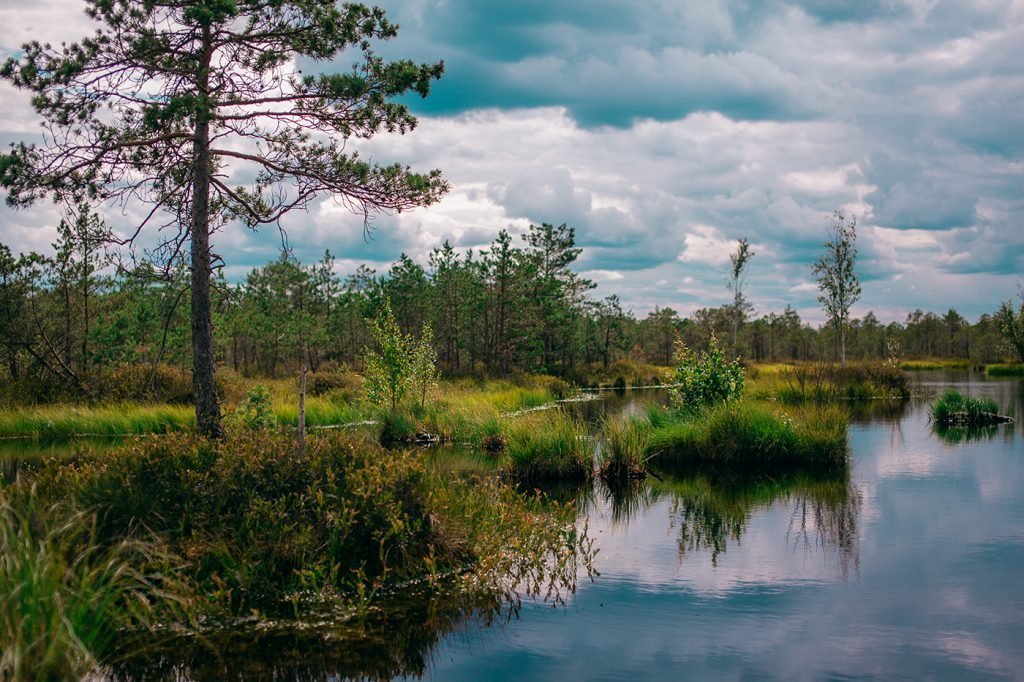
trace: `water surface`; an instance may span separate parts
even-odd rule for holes
[[[1024,444],[1019,423],[958,437],[934,433],[927,417],[927,400],[912,400],[904,406],[880,405],[876,416],[861,408],[849,431],[853,465],[848,482],[777,481],[778,485],[667,479],[650,483],[634,496],[591,495],[588,507],[591,532],[599,537],[598,578],[580,584],[574,599],[563,610],[533,604],[509,625],[446,637],[436,649],[425,677],[432,680],[527,679],[631,680],[642,679],[807,679],[840,678],[1023,679],[1024,671]],[[1019,380],[987,380],[977,373],[931,373],[918,375],[918,381],[936,392],[951,387],[971,395],[990,396],[1022,415],[1024,384]]]

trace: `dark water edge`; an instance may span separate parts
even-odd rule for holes
[[[927,399],[851,402],[851,472],[838,478],[781,477],[764,479],[665,476],[612,492],[600,483],[581,489],[553,491],[561,499],[575,497],[600,548],[593,582],[583,576],[563,607],[529,599],[520,604],[504,595],[474,595],[416,588],[388,597],[360,616],[323,611],[308,614],[301,620],[254,620],[198,636],[169,639],[112,665],[93,679],[124,680],[288,679],[567,680],[708,679],[1024,679],[1024,436],[1019,422],[976,432],[943,433],[928,422]],[[992,379],[967,370],[911,373],[922,391],[938,393],[949,388],[996,401],[1024,417],[1024,380]],[[662,398],[656,394],[610,394],[603,400],[570,404],[579,417],[591,421]]]

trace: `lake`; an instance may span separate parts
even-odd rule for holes
[[[625,509],[597,493],[587,507],[591,533],[599,538],[598,578],[582,582],[566,608],[530,605],[510,624],[449,636],[435,648],[426,680],[524,679],[597,680],[752,678],[811,679],[840,678],[1024,679],[1024,439],[1018,422],[963,436],[932,433],[925,400],[911,400],[900,410],[889,404],[859,411],[849,433],[853,464],[846,494],[781,481],[778,491],[741,491],[720,502],[698,485],[651,481],[646,494]],[[916,373],[916,382],[938,393],[950,387],[969,395],[990,396],[1019,416],[1024,414],[1024,381],[987,379],[973,372]]]
[[[442,595],[398,594],[353,625],[343,622],[257,622],[197,641],[151,651],[111,670],[110,679],[197,679],[230,678],[318,679],[385,678],[446,680],[831,679],[1024,679],[1024,438],[1019,422],[970,432],[933,432],[925,399],[856,404],[849,434],[853,464],[849,477],[834,481],[784,477],[770,481],[718,476],[682,477],[665,473],[614,495],[598,483],[580,496],[581,516],[600,550],[595,563],[600,575],[580,577],[576,591],[559,604],[525,601],[517,611],[493,604],[458,603]],[[1024,382],[1018,379],[987,380],[982,374],[964,371],[915,373],[918,386],[937,393],[951,387],[973,396],[990,396],[1018,416],[1024,414]],[[635,407],[639,391],[575,406],[585,418]]]

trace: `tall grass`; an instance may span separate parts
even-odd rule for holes
[[[599,452],[599,474],[610,486],[632,479],[646,477],[646,464],[652,429],[650,421],[637,417],[619,417],[605,420],[601,427],[602,446]]]
[[[992,364],[985,367],[986,374],[990,376],[1024,376],[1024,364]]]
[[[33,490],[23,491],[16,503],[5,496],[0,501],[0,679],[74,679],[93,669],[116,649],[124,651],[139,634],[152,629],[160,620],[181,615],[191,593],[186,583],[175,578],[176,565],[154,544],[128,538],[108,543],[98,539],[94,516],[62,506],[45,508]]]
[[[505,449],[505,468],[517,478],[532,481],[555,480],[585,480],[593,473],[591,448],[586,427],[562,410],[558,409],[521,415],[508,421],[505,427],[506,444]]]
[[[944,426],[985,426],[1009,421],[1009,418],[1000,415],[998,402],[990,398],[980,398],[965,396],[954,390],[950,390],[945,393],[930,406],[930,414],[933,421],[937,424]]]
[[[120,403],[111,405],[95,406],[55,405],[39,407],[0,410],[0,438],[28,437],[43,441],[64,439],[85,435],[108,436],[137,435],[151,433],[160,433],[190,429],[194,424],[194,407],[183,405],[152,405],[129,403]]]
[[[812,471],[840,471],[848,466],[846,426],[847,417],[844,411],[834,406],[810,406],[784,411],[754,402],[742,401],[715,406],[693,416],[681,417],[656,410],[648,450],[656,466],[677,470],[681,468],[705,468],[752,472],[805,470]]]

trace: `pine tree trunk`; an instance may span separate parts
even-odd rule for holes
[[[209,221],[210,168],[209,111],[201,107],[196,117],[194,145],[192,212],[191,221],[191,312],[194,392],[197,432],[211,438],[223,438],[221,416],[215,383],[211,302],[211,263]],[[204,31],[204,63],[200,72],[200,89],[205,95],[208,91],[209,67],[211,51],[209,33]]]

